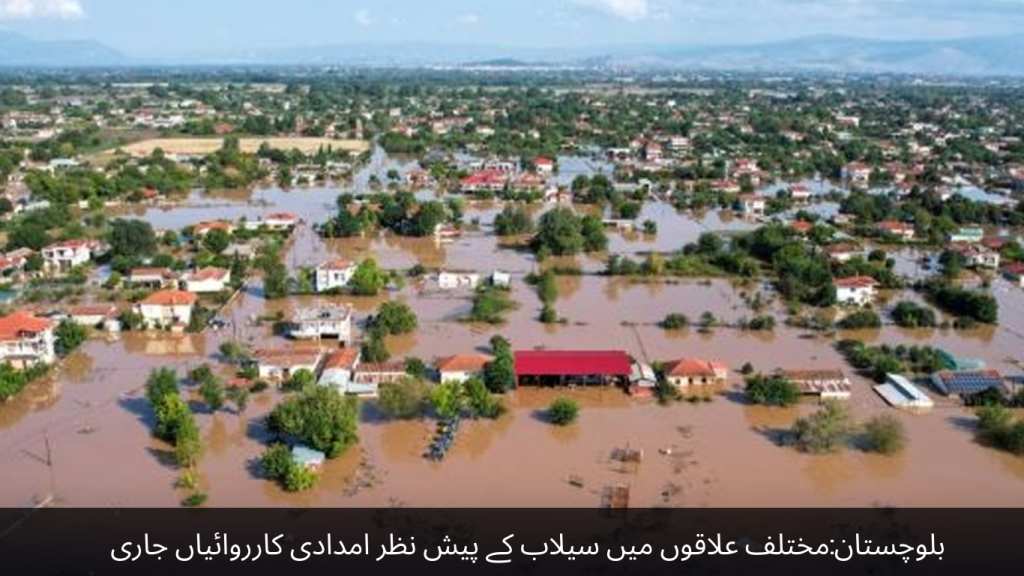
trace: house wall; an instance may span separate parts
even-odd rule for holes
[[[28,366],[34,363],[50,364],[56,361],[55,344],[55,337],[51,329],[34,336],[23,338],[19,340],[4,342],[0,343],[0,361],[5,361],[9,358],[18,357],[29,357],[34,358],[36,362],[28,362]]]
[[[192,306],[162,306],[146,305],[144,304],[139,306],[139,312],[150,326],[166,326],[178,322],[185,324],[189,324],[191,320]]]
[[[226,287],[225,282],[218,280],[207,280],[203,281],[185,281],[185,290],[194,293],[215,293],[224,291]]]

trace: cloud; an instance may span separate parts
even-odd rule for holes
[[[456,17],[456,23],[464,25],[475,25],[479,23],[481,19],[478,15],[474,14],[464,14]]]
[[[21,20],[44,19],[75,20],[85,16],[85,12],[79,0],[0,0],[0,20]]]
[[[599,10],[620,18],[631,21],[637,21],[645,19],[648,15],[649,11],[648,0],[567,0],[570,2],[583,6]]]
[[[355,12],[354,17],[355,22],[360,26],[367,27],[371,26],[376,23],[376,20],[372,18],[372,16],[369,10],[365,8],[361,8]]]

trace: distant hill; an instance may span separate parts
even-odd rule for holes
[[[115,66],[127,63],[125,56],[113,49],[101,43],[89,40],[55,41],[42,41],[29,39],[13,33],[0,32],[0,67],[72,67],[95,66]]]
[[[581,48],[530,48],[489,45],[468,45],[420,42],[297,46],[286,48],[255,48],[213,54],[200,48],[195,53],[157,59],[134,58],[94,41],[37,41],[0,31],[0,67],[36,67],[129,66],[134,64],[203,65],[326,65],[418,67],[431,65],[512,68],[563,66],[631,70],[665,69],[669,70],[804,71],[962,75],[997,75],[1024,76],[1024,35],[943,40],[916,40],[894,41],[835,36],[816,36],[776,42],[742,45],[675,46],[658,45],[600,46]]]

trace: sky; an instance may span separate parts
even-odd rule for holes
[[[837,34],[886,39],[930,39],[1009,34],[1024,30],[1024,0],[0,0],[0,29],[39,39],[87,39],[100,41],[133,57],[240,52],[252,49],[341,44],[421,42],[539,48],[650,45],[744,44],[824,34]]]

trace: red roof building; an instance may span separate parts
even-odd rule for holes
[[[520,382],[529,381],[536,382],[542,379],[557,379],[563,382],[568,379],[600,378],[604,379],[615,378],[626,379],[632,374],[632,360],[625,352],[617,351],[520,351],[515,353],[515,369],[517,378]]]

